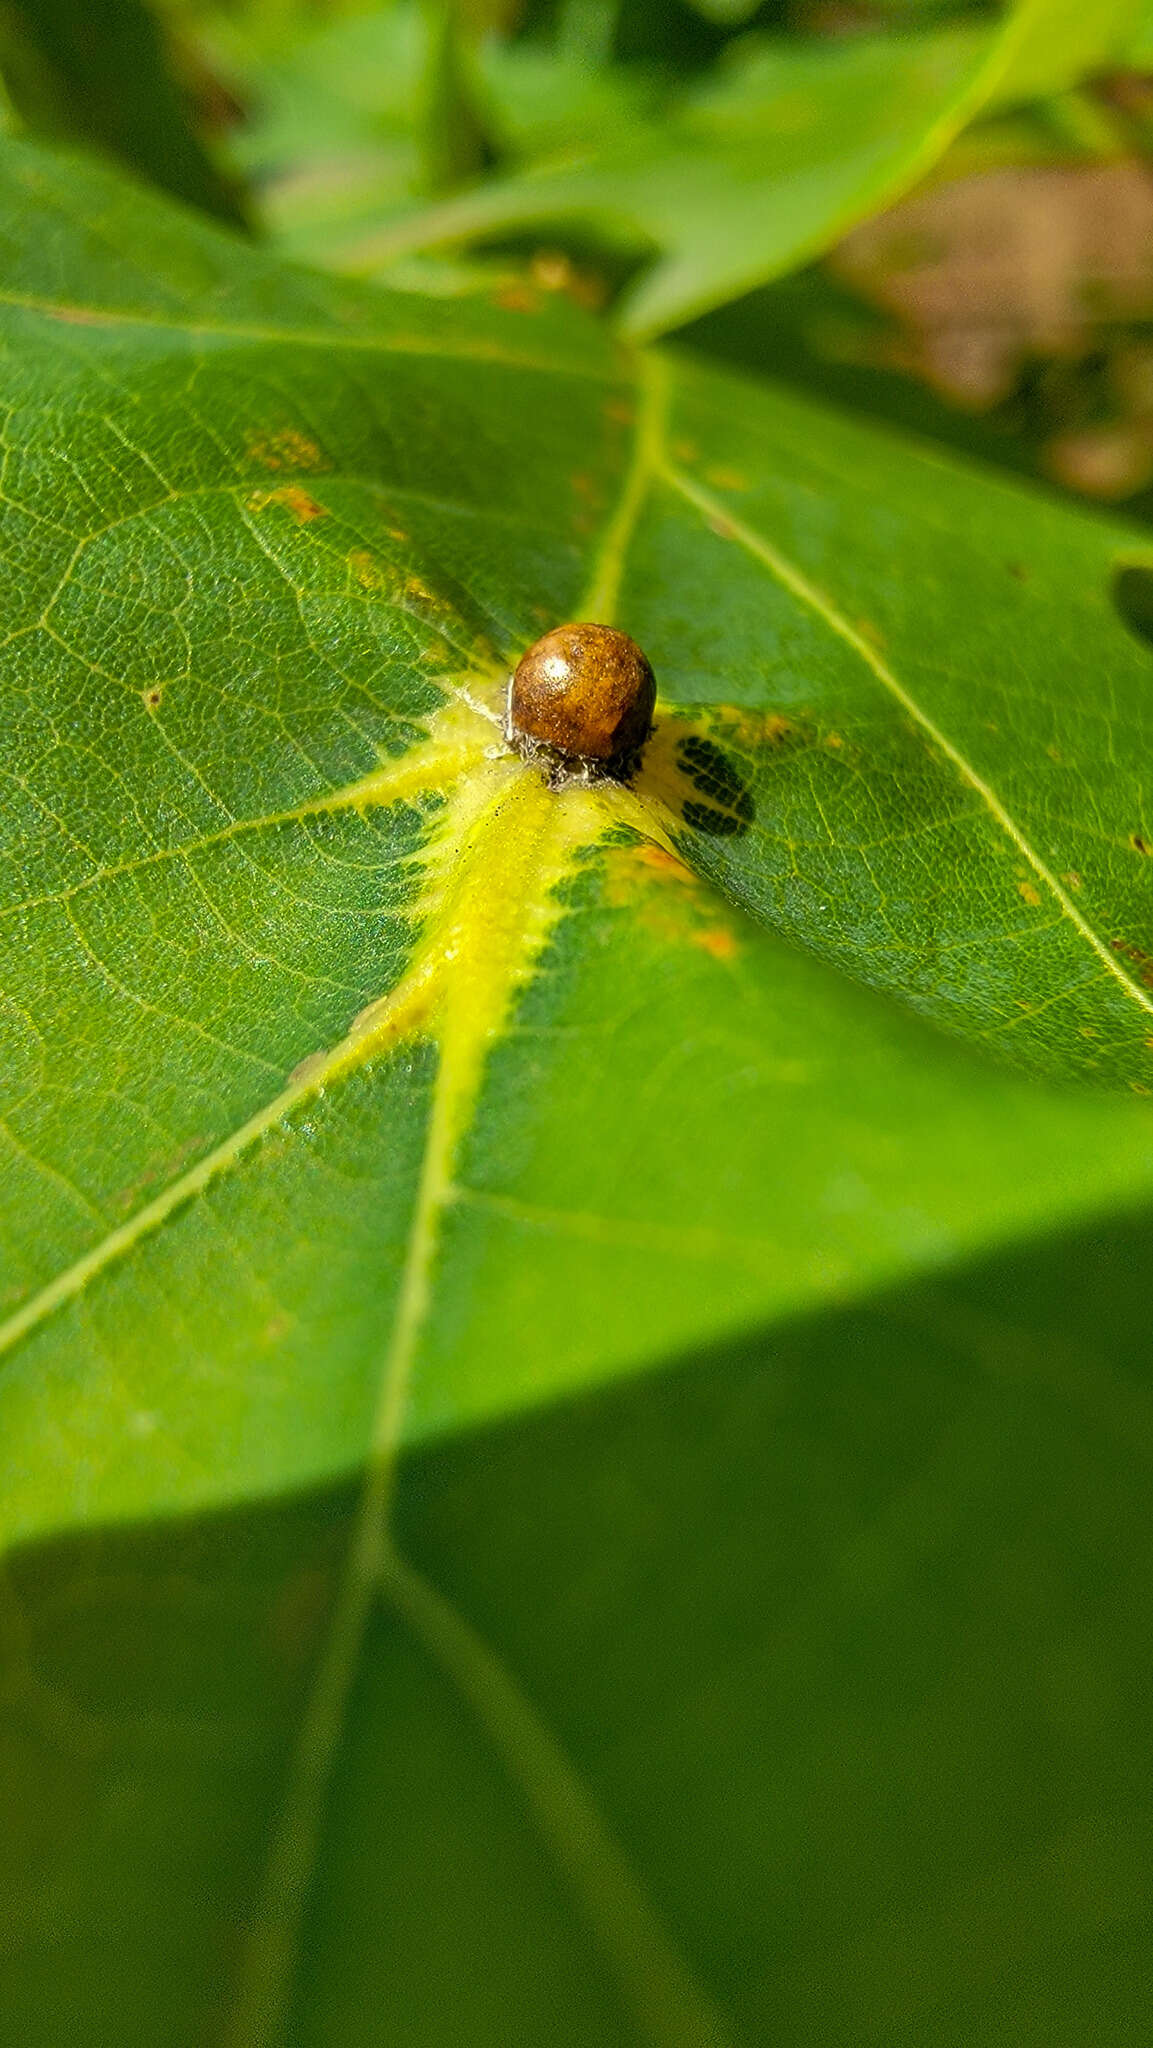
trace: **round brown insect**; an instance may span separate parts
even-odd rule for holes
[[[539,639],[521,658],[509,687],[508,736],[528,753],[544,748],[607,775],[627,775],[651,733],[657,685],[644,651],[626,634],[604,624],[583,622],[560,625]]]

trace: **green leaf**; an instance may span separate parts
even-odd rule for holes
[[[1104,70],[1119,61],[1137,26],[1143,0],[1099,0],[1089,9],[1079,0],[1049,0],[1026,20],[1014,53],[993,97],[997,104],[1039,99],[1064,92],[1082,78]]]
[[[105,150],[170,194],[234,224],[243,222],[243,208],[234,182],[222,176],[192,127],[184,97],[174,79],[164,40],[143,0],[2,0],[0,7],[0,73],[17,113],[32,134]]]
[[[1,1416],[3,1540],[14,1547],[10,1633],[15,2038],[153,2043],[305,2041],[832,2038],[811,1955],[842,1954],[844,2038],[925,2038],[934,1982],[959,1972],[957,2041],[990,2037],[992,1988],[962,1962],[971,1928],[1069,1921],[1090,1892],[1102,1941],[1137,1893],[1130,1823],[1085,1832],[1086,1803],[1121,1799],[1124,1763],[1105,1763],[1054,1807],[1055,1851],[1004,1875],[1011,1818],[1063,1769],[1025,1768],[1002,1829],[995,1778],[972,1847],[933,1867],[983,1741],[1025,1745],[1030,1646],[1075,1677],[1065,1741],[1082,1759],[1129,1727],[1127,1693],[1093,1693],[1093,1634],[1066,1641],[1080,1536],[1103,1553],[1106,1489],[1146,1454],[1139,1395],[1110,1394],[1115,1462],[1045,1549],[1062,1592],[1017,1640],[1013,1558],[994,1554],[1011,1695],[984,1729],[1000,1666],[956,1691],[956,1615],[974,1612],[1031,1440],[1021,1379],[1059,1407],[1084,1391],[1058,1343],[997,1337],[1034,1269],[1006,1249],[1148,1202],[1153,1182],[1147,820],[1148,572],[1132,536],[676,357],[635,360],[571,312],[420,303],[301,274],[105,176],[9,146],[2,177],[5,711]],[[516,652],[558,618],[611,615],[640,638],[658,668],[661,717],[636,784],[548,788],[492,723]],[[876,1289],[1003,1257],[995,1309],[884,1319],[864,1377],[855,1305]],[[888,1656],[886,1592],[934,1558],[930,1627],[908,1605],[893,1654],[917,1697],[917,1740],[884,1707],[847,1751],[835,1717],[846,1681],[860,1707]],[[787,1618],[820,1498],[833,1518],[834,1627],[820,1586]],[[913,1757],[880,1864],[869,1820],[896,1754]],[[1034,2010],[1044,1954],[1011,1955],[1011,2012]],[[815,1784],[839,1757],[808,1877],[797,1880]],[[864,1950],[844,1949],[864,1865],[878,1868]],[[943,1746],[954,1762],[922,1830],[915,1781]],[[667,1618],[700,1563],[701,1631]],[[878,1538],[869,1415],[892,1487]],[[1095,1566],[1093,1627],[1112,1627],[1114,1579]],[[1058,1479],[1081,1442],[1081,1411],[1051,1440]],[[773,1432],[797,1390],[799,1458]],[[693,1381],[653,1375],[690,1356]]]
[[[1134,69],[1148,68],[1153,65],[1153,7],[1148,0],[1140,0],[1134,15],[1132,27],[1123,52],[1124,61]]]

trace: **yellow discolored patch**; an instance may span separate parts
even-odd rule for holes
[[[283,485],[270,490],[253,492],[246,501],[249,511],[258,512],[274,506],[281,507],[289,512],[299,523],[304,524],[327,516],[328,508],[322,505],[299,485]]]
[[[385,568],[371,552],[365,549],[353,549],[348,556],[349,565],[358,584],[365,589],[380,589],[386,587],[387,579]]]
[[[247,439],[246,450],[247,458],[272,471],[288,468],[323,470],[331,466],[318,444],[313,438],[297,428],[287,427],[270,431],[255,431]]]
[[[647,840],[639,844],[610,849],[606,856],[605,900],[614,908],[628,910],[640,925],[663,944],[673,947],[692,946],[720,962],[732,961],[740,950],[737,938],[728,926],[718,921],[717,900],[703,882],[675,853],[655,841]]]
[[[1040,893],[1031,881],[1023,880],[1018,883],[1018,892],[1027,905],[1033,907],[1039,907],[1041,900]]]

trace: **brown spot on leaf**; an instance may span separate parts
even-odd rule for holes
[[[249,511],[258,512],[277,505],[288,511],[301,525],[327,516],[327,508],[321,504],[299,485],[283,485],[270,490],[252,493],[247,501]]]
[[[1131,836],[1130,843],[1135,850],[1141,854],[1147,856],[1153,853],[1153,848],[1142,835],[1135,833]]]
[[[1040,895],[1034,884],[1027,880],[1023,880],[1018,883],[1018,891],[1024,901],[1031,907],[1039,907],[1041,900]]]
[[[1063,877],[1063,879],[1069,888],[1073,890],[1080,890],[1083,885],[1081,875],[1076,871],[1067,871]]]
[[[1153,957],[1135,944],[1118,937],[1110,939],[1110,947],[1134,967],[1139,981],[1147,988],[1153,988]]]

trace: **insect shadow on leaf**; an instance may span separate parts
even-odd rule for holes
[[[753,795],[731,759],[714,740],[698,734],[690,734],[679,742],[676,757],[677,766],[698,794],[682,801],[682,818],[691,828],[715,837],[738,837],[746,833],[755,816]]]
[[[748,714],[736,714],[727,722],[711,708],[699,714],[678,713],[659,719],[654,736],[645,754],[638,780],[638,788],[660,798],[690,830],[714,838],[738,838],[747,834],[756,816],[750,762],[731,744],[728,726],[737,720],[742,731]],[[778,744],[782,738],[775,725],[761,737]]]

